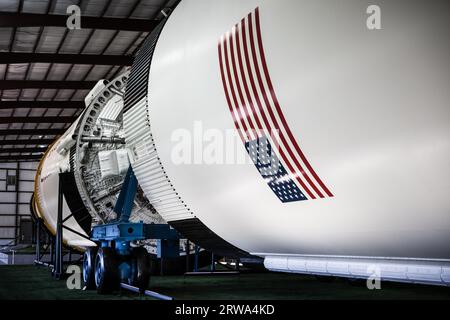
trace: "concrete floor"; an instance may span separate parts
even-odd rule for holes
[[[151,280],[151,290],[180,299],[222,299],[226,300],[247,299],[446,299],[450,300],[450,288],[382,282],[382,290],[368,290],[364,285],[360,286],[352,285],[345,280],[339,279],[331,283],[323,283],[310,276],[279,273],[256,273],[254,274],[242,274],[238,276],[153,276]],[[0,299],[89,299],[153,299],[125,291],[106,296],[99,295],[94,291],[68,290],[64,280],[57,281],[51,278],[49,270],[43,267],[31,266],[0,266]]]

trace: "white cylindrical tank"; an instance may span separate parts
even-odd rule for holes
[[[272,270],[363,277],[371,264],[381,269],[383,279],[446,284],[450,282],[450,167],[450,81],[449,2],[403,1],[384,2],[375,9],[370,1],[347,1],[183,0],[151,40],[145,43],[132,69],[125,99],[124,116],[125,139],[132,155],[131,161],[138,180],[148,199],[163,218],[193,241],[218,252],[265,257],[265,266]],[[238,138],[226,140],[230,131]],[[138,81],[144,72],[147,82]],[[245,159],[243,165],[232,159]]]
[[[70,171],[70,155],[64,146],[73,144],[74,139],[72,139],[78,123],[80,119],[77,119],[63,135],[52,145],[48,149],[38,167],[35,180],[34,203],[34,210],[37,216],[42,219],[48,229],[52,234],[56,234],[58,205],[59,173]],[[63,239],[64,243],[81,250],[86,247],[95,246],[94,243],[71,231],[65,230]],[[69,217],[72,213],[65,198],[63,198],[63,218],[68,218],[65,225],[88,238],[89,229],[83,229],[80,225],[75,216]]]

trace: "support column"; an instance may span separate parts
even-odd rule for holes
[[[194,272],[198,272],[198,256],[200,248],[198,245],[195,245],[194,254]]]
[[[190,270],[190,241],[188,240],[186,240],[186,272],[189,272]]]
[[[40,244],[41,246],[40,237],[40,220],[38,217],[36,220],[36,255],[36,260],[39,261],[40,261]]]
[[[55,264],[55,257],[54,259],[55,253],[54,255],[55,250],[54,246],[55,242],[55,237],[52,235],[50,235],[50,264],[54,266]]]
[[[15,227],[14,235],[15,241],[15,245],[19,244],[20,240],[19,241],[20,233],[20,224],[19,205],[19,201],[20,175],[20,162],[17,162],[16,172],[15,179]]]
[[[56,256],[55,262],[54,277],[58,279],[62,276],[62,263],[63,259],[62,252],[62,224],[63,216],[63,203],[62,180],[59,174],[58,193],[58,206],[57,219],[56,238],[56,242],[55,246]]]
[[[215,272],[215,263],[214,258],[214,254],[212,251],[211,256],[211,266],[210,270],[211,272]]]

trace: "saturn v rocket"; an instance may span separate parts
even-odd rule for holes
[[[86,108],[80,117],[46,153],[37,172],[34,208],[51,230],[55,229],[57,173],[68,172],[64,189],[64,213],[73,231],[64,232],[65,244],[82,249],[95,244],[79,235],[88,235],[91,225],[109,221],[126,168],[131,165],[140,186],[131,217],[136,220],[169,224],[185,237],[204,248],[225,256],[263,258],[265,267],[274,271],[361,278],[375,274],[385,280],[450,285],[450,120],[449,3],[442,0],[429,5],[423,1],[384,2],[379,7],[379,28],[369,28],[369,1],[359,1],[183,0],[146,40],[129,72],[112,81],[99,83],[86,99]],[[190,132],[197,123],[217,133],[233,132],[236,138],[234,152],[244,163],[229,161],[174,161],[174,132]]]

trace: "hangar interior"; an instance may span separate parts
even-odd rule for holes
[[[134,56],[145,37],[154,27],[154,23],[142,24],[143,18],[155,21],[161,18],[163,9],[169,10],[174,1],[90,1],[20,1],[2,1],[0,11],[0,62],[1,86],[0,93],[0,122],[1,144],[0,148],[2,209],[0,242],[1,246],[15,245],[29,238],[30,234],[27,226],[30,222],[29,202],[33,189],[34,174],[39,160],[45,151],[72,123],[80,114],[85,105],[83,100],[99,79],[113,79],[131,65]],[[58,19],[61,15],[66,16],[67,6],[77,4],[84,14],[91,17],[90,26],[75,32],[65,27],[66,19]],[[103,27],[104,22],[110,18],[118,20],[110,20],[108,27]]]
[[[176,238],[177,250],[184,251],[173,263],[160,252],[173,250],[173,244],[164,242],[146,243],[146,250],[160,260],[152,263],[149,289],[157,291],[147,295],[134,285],[124,285],[121,290],[109,295],[99,295],[93,291],[69,290],[63,280],[67,278],[63,271],[71,264],[82,266],[86,258],[85,252],[77,250],[77,246],[58,237],[58,232],[74,232],[63,227],[52,231],[33,210],[36,179],[40,170],[40,161],[51,147],[83,114],[88,105],[85,98],[101,80],[113,81],[124,75],[128,77],[134,60],[145,41],[178,4],[179,0],[1,0],[0,5],[0,299],[162,299],[166,298],[187,299],[344,299],[449,298],[447,288],[391,283],[383,284],[385,290],[367,290],[365,283],[310,275],[268,272],[260,261],[208,251],[195,243],[196,239]],[[87,19],[81,19],[81,29],[72,30],[66,27],[67,7],[76,4]],[[115,196],[126,194],[121,182]],[[169,228],[161,239],[168,241]],[[123,98],[124,93],[112,92]]]

